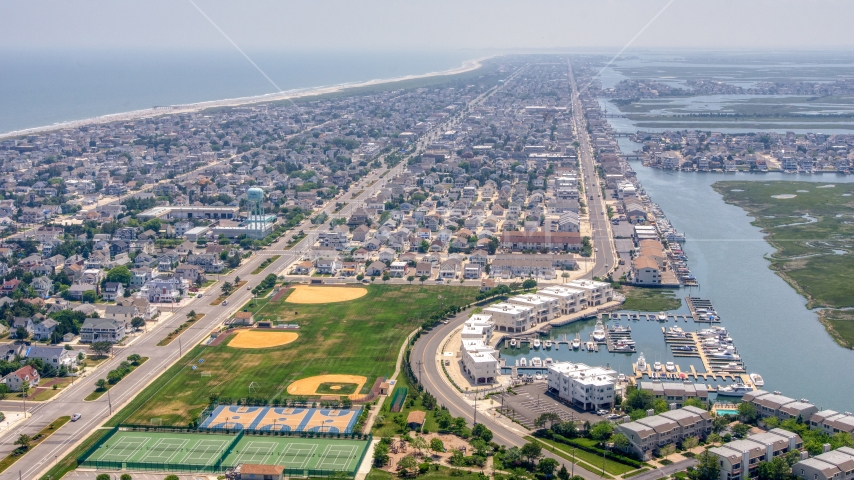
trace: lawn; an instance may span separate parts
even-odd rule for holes
[[[545,449],[549,450],[565,459],[570,461],[574,458],[579,465],[593,473],[602,472],[603,458],[599,455],[576,448],[574,449],[570,446],[542,438],[524,437],[530,441],[537,441],[541,443]],[[605,472],[614,475],[620,475],[637,469],[634,467],[607,459],[605,459],[604,464]]]
[[[281,255],[273,255],[264,260],[258,267],[251,272],[252,274],[256,274],[260,273],[270,265],[281,257]]]
[[[287,398],[286,387],[295,380],[325,374],[345,374],[366,376],[368,380],[360,393],[367,393],[377,378],[393,374],[400,346],[408,334],[433,314],[442,309],[437,297],[441,294],[444,305],[463,305],[473,302],[478,290],[473,287],[398,285],[367,285],[368,295],[352,301],[324,304],[291,304],[285,302],[287,296],[276,302],[269,301],[259,306],[259,316],[277,319],[282,322],[299,324],[299,339],[286,345],[261,349],[238,349],[228,347],[228,340],[215,347],[197,346],[163,376],[167,380],[155,382],[139,394],[140,400],[133,402],[134,410],[129,416],[129,423],[148,424],[151,418],[161,418],[164,425],[185,425],[196,417],[209,402],[210,394],[218,394],[223,401],[252,397],[272,401]],[[202,371],[211,376],[200,376]],[[248,388],[254,382],[252,392]]]
[[[676,291],[668,289],[648,288],[640,288],[627,286],[623,286],[620,292],[626,296],[626,300],[621,309],[642,312],[654,312],[674,310],[678,309],[682,303],[680,299],[676,297]]]
[[[411,411],[425,411],[420,396],[414,403],[410,404],[411,398],[417,394],[417,388],[411,385],[408,381],[405,375],[402,373],[398,375],[395,390],[406,388],[408,389],[407,398],[400,413],[390,413],[391,400],[394,398],[394,391],[383,403],[382,408],[375,422],[371,433],[376,437],[393,436],[402,433],[402,429],[394,421],[395,417],[399,417],[405,420]],[[427,432],[434,432],[438,431],[438,425],[435,418],[435,411],[427,411],[425,420],[422,431]],[[407,427],[404,432],[410,432]]]
[[[57,380],[55,384],[56,386],[56,390],[52,386],[44,389],[40,389],[36,394],[32,396],[31,400],[36,401],[44,401],[49,399],[61,392],[65,388],[70,385],[72,380],[71,377],[66,377]]]
[[[454,469],[451,467],[441,466],[434,463],[431,467],[437,470],[431,470],[423,474],[419,474],[417,477],[418,480],[458,480],[461,478],[478,478],[478,472],[468,471],[470,470]],[[399,477],[395,474],[380,469],[372,468],[368,474],[365,480],[392,480],[405,477]]]

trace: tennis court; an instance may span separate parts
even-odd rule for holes
[[[104,464],[110,463],[127,464],[131,468],[138,467],[142,464],[155,464],[169,469],[171,465],[184,471],[196,467],[231,467],[246,463],[281,465],[290,470],[314,470],[355,471],[369,442],[362,440],[346,440],[318,438],[284,437],[261,435],[248,435],[244,436],[216,434],[144,432],[136,431],[118,431],[87,457],[84,463],[97,468],[100,462]]]

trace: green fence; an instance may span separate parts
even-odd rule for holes
[[[401,411],[407,395],[408,393],[408,389],[404,387],[400,387],[395,389],[393,397],[391,402],[390,409],[391,412],[399,412]]]
[[[87,450],[80,456],[79,456],[77,461],[78,465],[82,465],[84,461],[88,458],[103,445],[109,440],[118,432],[119,428],[114,426],[109,432],[109,433],[99,440],[97,441]]]
[[[198,429],[194,427],[168,426],[158,426],[126,424],[122,424],[115,428],[125,431],[147,432],[158,433],[185,433],[219,435],[235,435],[239,434],[265,436],[276,436],[310,438],[348,439],[357,440],[369,439],[369,434],[355,433],[319,432],[300,430],[289,431],[271,430],[249,430],[233,428],[228,429],[224,428],[210,428]]]

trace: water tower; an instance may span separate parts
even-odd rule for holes
[[[265,235],[266,219],[264,215],[263,207],[262,203],[264,198],[264,191],[260,188],[254,187],[247,190],[247,198],[249,210],[249,217],[247,220],[247,237],[254,239],[262,239]]]

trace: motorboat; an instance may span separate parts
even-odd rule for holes
[[[696,351],[695,347],[688,345],[676,345],[671,347],[673,351],[688,352],[692,352]]]
[[[643,353],[640,353],[637,361],[636,366],[637,370],[643,372],[647,371],[648,367]]]
[[[538,339],[534,339],[533,342],[533,348],[538,349],[541,347],[541,341]]]
[[[625,333],[629,331],[630,330],[626,327],[621,325],[614,325],[609,328],[609,330],[613,333]]]
[[[517,344],[517,343],[516,339],[511,339],[509,344],[511,348],[516,348]]]
[[[717,393],[719,396],[723,396],[742,397],[744,394],[752,392],[753,388],[746,385],[742,383],[736,383],[736,384],[728,386],[718,388]]]
[[[539,373],[537,373],[534,377],[535,380],[541,380],[543,379],[543,375]]]
[[[519,365],[522,367],[527,367],[528,363],[526,357],[525,359],[524,357],[519,360]]]
[[[554,363],[552,358],[551,357],[547,357],[544,362],[544,366],[549,366],[553,364]]]
[[[519,367],[517,366],[519,366],[519,361],[517,358],[515,361],[515,366]]]
[[[581,344],[580,340],[577,337],[575,340],[574,338],[571,344],[572,348],[576,350],[580,348]]]
[[[665,367],[666,371],[670,372],[674,372],[676,369],[674,362],[666,362]]]
[[[755,387],[760,387],[764,386],[764,381],[760,374],[755,373],[751,373],[749,376]]]
[[[736,354],[729,350],[723,350],[721,351],[715,351],[708,354],[708,356],[712,357],[716,359],[735,360],[740,360],[740,356]]]
[[[618,343],[613,346],[613,351],[618,352],[632,352],[636,349],[635,348],[634,346],[626,343]]]
[[[662,370],[662,366],[661,362],[656,361],[653,367],[655,371],[660,371]]]
[[[535,357],[531,359],[531,366],[534,367],[541,367],[543,366],[543,362],[541,358],[539,357]]]
[[[618,374],[617,380],[620,382],[625,382],[626,380],[626,378],[625,374]]]
[[[597,342],[605,342],[605,330],[601,320],[596,322],[593,333],[593,340]]]
[[[546,349],[551,349],[553,345],[553,344],[552,340],[548,339],[550,340],[546,340],[544,345]]]
[[[659,321],[666,321],[667,317],[665,313],[663,312],[659,312],[657,319]]]
[[[586,343],[586,347],[588,351],[593,351],[596,347],[595,348],[595,344],[593,341],[589,341]]]

